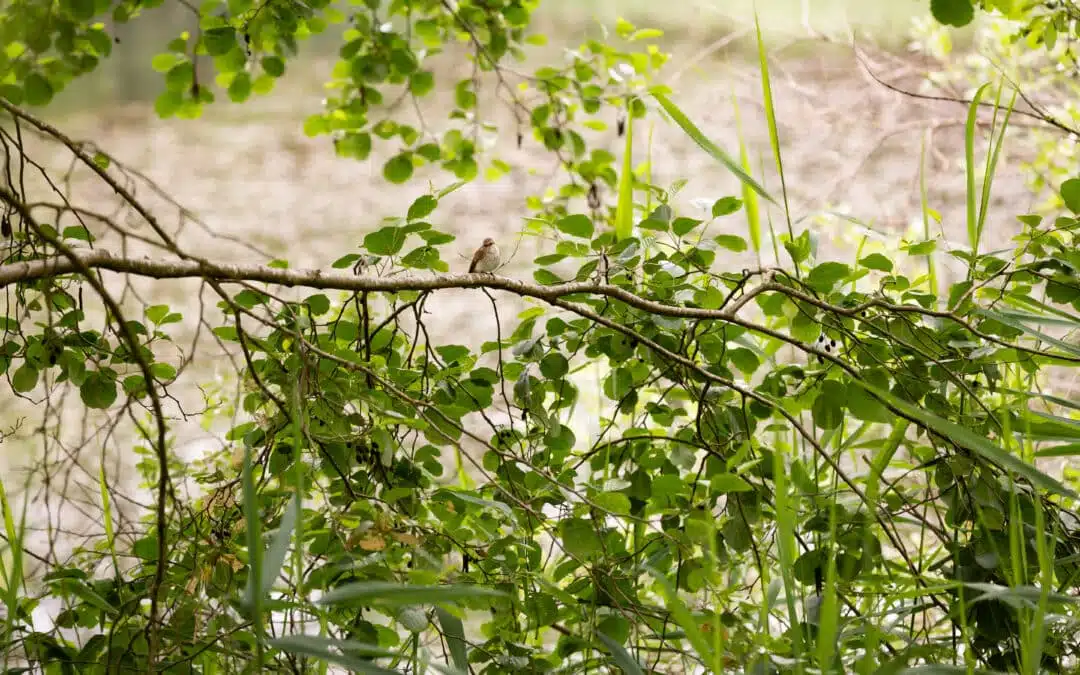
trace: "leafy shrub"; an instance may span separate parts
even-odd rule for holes
[[[1073,455],[1080,435],[1070,399],[1055,395],[1053,376],[1080,362],[1080,350],[1061,330],[1074,330],[1080,305],[1073,215],[1021,216],[1015,251],[980,251],[1000,127],[981,180],[969,155],[968,251],[949,251],[968,266],[965,280],[941,289],[930,262],[939,242],[929,239],[845,262],[818,259],[808,229],[797,230],[781,198],[750,176],[745,151],[730,157],[694,125],[655,76],[667,57],[651,43],[656,33],[621,22],[609,42],[589,41],[561,62],[525,74],[507,65],[529,42],[530,1],[363,2],[350,17],[328,3],[254,5],[241,1],[201,6],[201,31],[177,38],[153,63],[166,79],[157,113],[192,118],[223,89],[235,103],[270,89],[305,35],[348,21],[324,112],[307,120],[308,134],[330,136],[339,157],[366,160],[378,142],[396,148],[382,168],[388,182],[417,181],[417,167],[438,166],[456,181],[419,197],[326,270],[234,265],[186,252],[120,178],[126,170],[115,158],[72,141],[29,111],[109,52],[99,4],[60,3],[50,25],[32,23],[46,6],[25,2],[3,9],[5,146],[11,167],[25,159],[24,131],[61,143],[142,220],[140,231],[104,215],[83,226],[60,227],[67,205],[44,205],[10,178],[0,190],[10,245],[0,276],[11,286],[0,365],[14,397],[78,391],[83,406],[134,422],[140,470],[156,496],[133,530],[116,531],[112,481],[100,472],[103,532],[70,555],[26,547],[25,516],[0,492],[9,552],[3,569],[6,662],[47,672],[299,672],[331,664],[357,672],[559,672],[618,668],[627,673],[843,670],[890,672],[933,663],[1016,671],[1075,667],[1075,589],[1080,558],[1072,476],[1058,478],[1037,468],[1036,458]],[[560,183],[530,201],[530,229],[554,242],[534,263],[533,279],[453,274],[444,254],[456,238],[436,225],[442,200],[461,184],[509,166],[483,153],[479,94],[486,88],[504,97],[516,117],[518,142],[541,144],[561,161]],[[219,297],[212,334],[236,355],[242,387],[226,449],[187,464],[170,448],[169,388],[183,370],[157,354],[189,317],[165,305],[148,306],[136,320],[98,274],[200,279]],[[682,207],[675,186],[652,185],[635,131],[647,117],[675,123],[743,181],[740,195],[719,195],[704,218]],[[510,327],[475,348],[428,339],[442,290],[472,289],[476,311],[498,313],[510,295],[531,301]],[[463,48],[474,73],[446,85],[455,102],[440,133],[405,124],[388,101],[430,95],[440,84],[427,60]],[[104,227],[150,241],[160,256],[148,259],[80,247]],[[611,129],[624,141],[623,157],[589,145],[584,129]],[[135,20],[152,5],[129,0],[109,6],[114,20]],[[766,237],[760,220],[771,210],[785,217],[786,232]],[[762,79],[774,150],[779,146],[764,54]],[[31,617],[46,599],[62,603],[44,630]],[[310,288],[299,301],[279,294],[279,286]],[[581,414],[589,385],[599,389],[594,410]],[[181,478],[200,488],[194,497],[176,488]],[[212,57],[210,73],[197,69],[197,54]],[[45,574],[25,574],[35,558]]]

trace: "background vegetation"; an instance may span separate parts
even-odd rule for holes
[[[1068,2],[933,0],[902,57],[894,29],[877,43],[852,38],[824,15],[777,5],[742,25],[704,2],[671,16],[643,4],[587,26],[571,6],[522,0],[177,3],[25,0],[0,9],[0,84],[5,312],[0,350],[8,466],[0,485],[4,550],[0,572],[4,668],[13,672],[860,672],[1075,672],[1080,531],[1071,458],[1080,448],[1071,370],[1080,362],[1076,235],[1080,179],[1073,175],[1076,8]],[[858,192],[881,165],[876,150],[904,131],[925,132],[902,146],[916,168],[905,202],[881,202]],[[843,59],[892,106],[834,118],[831,99],[854,85],[831,71]],[[472,247],[494,234],[507,264],[494,275],[463,275]],[[848,142],[865,125],[876,142],[862,158],[823,146],[815,130],[835,127]],[[690,79],[718,67],[731,79],[704,100]],[[818,99],[791,58],[815,63],[827,86]],[[811,138],[815,156],[789,161],[798,137]],[[705,123],[720,105],[732,111],[730,126]],[[750,82],[760,97],[748,104],[736,85]],[[796,25],[809,36],[792,45],[783,33]],[[294,124],[278,138],[268,115]],[[730,60],[752,58],[752,80]],[[904,119],[921,105],[938,117]],[[823,170],[832,153],[844,171]],[[111,100],[99,115],[86,102]]]

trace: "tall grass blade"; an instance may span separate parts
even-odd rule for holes
[[[283,513],[280,525],[266,553],[262,567],[262,584],[260,590],[264,597],[269,593],[284,564],[295,526],[299,518],[300,507],[299,496],[295,494]]]
[[[714,672],[722,672],[717,668],[719,664],[710,644],[703,634],[689,609],[679,596],[676,590],[663,574],[651,567],[645,568],[660,586],[667,610],[671,613],[675,623],[684,631],[688,640],[700,659],[706,664],[712,666]]]
[[[991,128],[992,150],[984,172],[976,234],[976,244],[980,243],[989,209],[989,200],[996,168],[1004,142],[1006,132],[1011,114],[1014,108],[1017,93],[1015,89],[1001,124],[1000,130],[997,131],[997,116],[1000,109],[1000,101],[1004,86],[1003,80],[999,86],[995,103],[994,117]],[[977,253],[977,249],[973,249],[973,253]]]
[[[725,152],[705,136],[675,104],[663,94],[655,93],[653,95],[667,113],[675,122],[696,144],[721,163],[743,183],[769,202],[776,204],[776,200],[754,179],[737,163]]]
[[[115,574],[119,577],[120,573],[119,565],[115,545],[115,534],[113,525],[110,496],[109,496],[104,466],[102,465],[99,469],[99,485],[102,501],[103,514],[106,542],[113,564]]]
[[[794,235],[787,196],[786,183],[781,155],[777,123],[771,88],[771,83],[765,46],[760,27],[759,18],[756,10],[754,17],[760,74],[762,84],[763,100],[772,152],[780,182],[784,211],[788,227],[788,233],[793,241]],[[796,266],[796,275],[798,270]]]
[[[645,675],[640,665],[627,651],[623,646],[613,639],[602,632],[598,632],[597,636],[600,640],[611,653],[616,665],[627,675]]]
[[[965,162],[967,226],[968,244],[974,256],[978,246],[978,215],[976,205],[974,145],[978,111],[983,94],[990,83],[984,83],[976,92],[969,106],[965,127]]]
[[[749,185],[744,182],[740,184],[750,241],[759,263],[761,262],[761,226],[758,195]],[[732,91],[732,100],[735,116],[736,129],[739,145],[739,159],[741,167],[748,176],[751,170],[748,149],[743,134],[740,111],[736,97]]]
[[[445,635],[453,664],[457,669],[467,673],[468,669],[467,647],[465,639],[464,628],[462,620],[442,607],[437,607],[436,615],[444,635]]]
[[[1000,312],[992,310],[986,310],[977,308],[975,311],[980,314],[1022,331],[1058,348],[1069,355],[1075,357],[1080,355],[1080,348],[1069,343],[1055,338],[1028,326],[1022,322],[1015,319]]]
[[[343,585],[331,590],[321,597],[318,602],[327,605],[356,602],[374,602],[387,605],[400,605],[429,604],[487,597],[505,597],[505,593],[492,589],[466,585],[409,585],[378,581],[365,581]]]
[[[903,414],[918,421],[939,434],[997,464],[1027,479],[1035,486],[1066,497],[1077,498],[1077,494],[1065,485],[1017,457],[964,427],[941,418],[919,407],[910,404],[887,391],[880,389],[861,380],[851,380],[875,397],[891,406]]]
[[[798,592],[793,572],[795,560],[796,541],[795,537],[796,527],[795,507],[791,503],[787,480],[787,469],[781,452],[773,452],[774,491],[774,506],[777,530],[776,542],[780,565],[780,570],[790,626],[800,626],[795,600]],[[793,638],[794,655],[799,663],[798,672],[802,672],[803,635],[801,631],[795,630]]]
[[[248,582],[244,600],[244,608],[249,613],[255,629],[256,667],[258,672],[262,670],[264,657],[263,650],[264,626],[262,595],[258,590],[262,588],[262,569],[263,559],[261,543],[260,500],[254,483],[252,452],[251,448],[245,444],[242,472],[242,493],[247,549],[249,561],[249,571]]]
[[[618,199],[616,211],[616,240],[622,240],[632,236],[633,220],[633,164],[632,160],[634,119],[632,101],[628,100],[627,105],[627,117],[625,125],[625,137],[623,163],[618,185]]]
[[[15,640],[15,626],[19,616],[18,606],[20,588],[23,583],[23,540],[25,532],[26,505],[29,500],[25,500],[18,530],[16,529],[4,482],[0,478],[0,507],[3,511],[4,529],[12,560],[10,574],[5,570],[4,602],[7,612],[6,638],[10,641]],[[9,650],[5,649],[4,661],[6,665],[10,656]]]
[[[927,137],[924,133],[921,143],[920,154],[919,177],[920,203],[923,226],[923,238],[928,241],[932,238],[930,232],[930,219],[928,193],[926,182],[926,155]],[[936,265],[933,254],[926,256],[927,264],[928,285],[931,293],[936,296],[939,290],[936,272]]]
[[[275,649],[309,657],[346,668],[351,672],[363,675],[402,675],[399,671],[384,668],[362,659],[359,655],[395,658],[397,654],[374,645],[346,640],[338,640],[311,635],[294,635],[269,640],[268,644]]]

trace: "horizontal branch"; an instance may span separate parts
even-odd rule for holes
[[[1080,360],[1066,355],[1048,353],[1023,347],[982,332],[952,312],[927,309],[917,305],[895,304],[876,296],[854,306],[840,307],[797,289],[772,280],[772,274],[766,274],[763,282],[746,292],[726,310],[671,305],[643,298],[621,287],[594,281],[575,281],[546,286],[501,276],[486,274],[454,274],[425,277],[408,276],[374,277],[333,270],[273,268],[265,265],[216,263],[204,260],[170,260],[118,257],[105,250],[72,251],[73,256],[51,258],[0,265],[0,288],[8,284],[79,272],[88,269],[130,274],[157,279],[199,278],[214,282],[260,282],[290,287],[362,292],[382,292],[429,291],[459,288],[492,288],[552,303],[573,295],[605,296],[650,314],[688,319],[726,321],[776,338],[842,366],[847,366],[832,355],[736,315],[754,297],[767,292],[779,292],[828,312],[861,320],[862,311],[875,307],[890,312],[909,313],[952,320],[987,341],[1026,352],[1071,361]]]
[[[453,274],[425,277],[409,276],[375,277],[334,270],[304,269],[284,269],[254,264],[234,264],[189,260],[171,260],[119,257],[104,250],[76,251],[77,259],[87,268],[157,279],[197,278],[222,282],[259,282],[289,287],[305,287],[314,289],[365,292],[381,292],[430,291],[459,288],[492,288],[549,302],[578,294],[607,296],[644,311],[660,315],[693,319],[733,320],[735,312],[730,310],[716,310],[670,305],[646,299],[619,287],[594,281],[570,282],[546,286],[506,277],[488,274]],[[65,258],[44,259],[0,265],[0,287],[15,283],[80,272],[80,266]]]

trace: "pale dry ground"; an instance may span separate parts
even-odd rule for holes
[[[287,258],[293,268],[327,268],[339,256],[356,249],[364,234],[377,227],[382,217],[403,215],[412,199],[427,191],[426,177],[439,189],[454,178],[431,171],[399,188],[383,181],[379,171],[392,146],[378,145],[369,162],[337,160],[327,138],[307,139],[302,132],[303,119],[321,107],[318,86],[330,69],[326,63],[289,75],[280,93],[240,106],[218,105],[194,122],[158,120],[147,105],[72,116],[57,123],[75,139],[92,139],[127,165],[146,174],[217,233],[258,247],[270,256]],[[861,71],[850,52],[830,47],[822,57],[791,59],[777,51],[772,75],[786,177],[796,229],[826,209],[841,209],[887,235],[898,236],[920,219],[918,183],[921,133],[935,127],[927,169],[930,206],[942,213],[944,236],[956,243],[964,239],[963,106],[919,102],[886,90]],[[498,145],[504,160],[527,167],[496,184],[473,183],[447,198],[430,220],[457,235],[450,263],[462,272],[468,256],[485,236],[496,236],[505,255],[516,252],[503,274],[529,278],[535,253],[553,248],[553,242],[521,237],[525,196],[546,187],[555,164],[534,142],[517,151],[509,127]],[[780,193],[771,161],[757,65],[705,58],[679,74],[678,60],[669,69],[675,100],[719,145],[735,153],[738,139],[732,96],[737,99],[744,133],[773,193]],[[204,406],[204,394],[197,386],[221,378],[224,401],[235,393],[234,365],[202,331],[197,349],[190,349],[200,309],[197,283],[134,281],[143,299],[128,305],[136,311],[144,304],[167,303],[189,320],[171,333],[196,362],[170,390],[191,414]],[[654,182],[664,186],[681,177],[690,179],[676,203],[692,216],[695,202],[738,193],[738,183],[679,130],[654,116],[651,146]],[[434,342],[476,345],[495,336],[490,304],[478,291],[449,291],[438,294],[426,323]],[[1016,230],[1014,215],[1028,211],[1031,199],[1019,172],[1020,148],[1006,145],[996,179],[986,247],[1002,247]],[[105,442],[101,433],[84,444],[81,457],[86,473],[76,470],[69,498],[87,505],[35,510],[32,520],[40,526],[49,511],[68,530],[100,531],[95,481]],[[10,467],[41,463],[41,438],[32,434],[42,410],[5,393],[0,401],[6,420],[28,416],[22,432],[5,443],[4,460]],[[189,223],[177,236],[186,250],[217,260],[265,262],[268,258]],[[820,258],[851,261],[859,236],[843,220],[814,220]],[[178,448],[189,458],[219,444],[228,416],[210,429],[200,429],[198,415],[172,425]],[[123,492],[148,503],[149,494],[136,489],[124,433],[109,443],[111,474]],[[82,172],[73,179],[77,203],[107,212],[116,206],[116,198]],[[877,72],[881,77],[916,88],[920,67],[881,56]],[[63,426],[71,444],[83,435],[78,396],[68,396]],[[171,229],[177,225],[176,209],[142,189],[139,193]],[[504,331],[512,327],[518,303],[504,294],[498,295]],[[221,325],[214,294],[203,290],[204,314],[210,326]],[[723,256],[720,263],[736,270],[757,265],[752,254]],[[712,226],[712,230],[746,234],[741,213]],[[591,139],[621,156],[621,142],[612,130]],[[61,152],[36,158],[53,168],[65,168],[68,157]],[[426,108],[432,125],[442,124],[439,102]],[[771,214],[778,232],[786,229],[781,211]],[[645,139],[648,131],[641,125],[636,138]],[[635,159],[645,160],[644,144]]]

